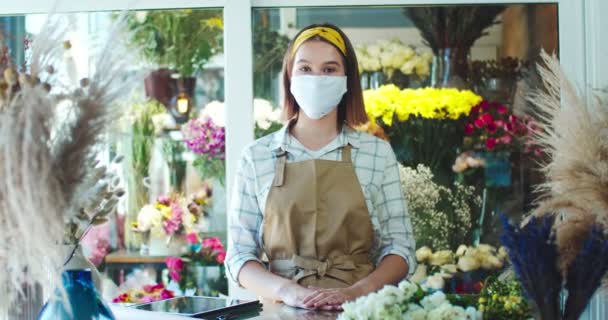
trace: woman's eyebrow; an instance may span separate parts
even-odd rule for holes
[[[327,61],[323,63],[325,64],[323,65],[332,65],[341,66],[339,65],[341,64],[336,61]]]
[[[305,59],[300,59],[295,63],[309,63],[311,62]]]

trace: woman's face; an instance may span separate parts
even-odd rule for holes
[[[311,40],[303,43],[298,49],[294,58],[294,62],[292,72],[292,76],[305,75],[342,76],[345,76],[345,69],[342,54],[332,45],[324,41],[315,40]]]

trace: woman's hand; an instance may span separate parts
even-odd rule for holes
[[[284,304],[294,307],[309,309],[314,309],[309,307],[304,304],[304,300],[306,297],[314,295],[317,292],[313,289],[304,287],[294,282],[290,282],[279,289],[279,295]]]
[[[314,288],[315,292],[304,298],[303,303],[305,308],[327,310],[342,310],[341,305],[346,302],[351,301],[363,294],[361,292],[353,287],[349,287],[345,288],[334,288],[330,289]]]

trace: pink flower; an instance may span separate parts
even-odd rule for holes
[[[505,114],[507,111],[508,110],[506,106],[502,105],[499,105],[497,108],[497,112],[500,114]]]
[[[167,264],[168,269],[177,271],[181,271],[183,269],[184,263],[182,259],[178,257],[167,257],[165,260],[166,266]]]
[[[478,128],[482,128],[484,125],[485,124],[482,118],[480,118],[482,117],[478,118],[474,121],[474,125]]]
[[[518,120],[518,117],[512,114],[510,116],[509,114],[508,121],[514,124],[518,122],[519,118]]]
[[[147,293],[153,293],[159,290],[164,289],[164,286],[161,284],[156,284],[154,285],[144,285],[143,290]]]
[[[199,243],[199,239],[197,234],[193,232],[192,233],[188,233],[186,236],[186,239],[189,244],[195,244]]]
[[[486,128],[488,132],[492,133],[496,132],[497,128],[497,125],[493,122],[491,122],[487,124],[487,128]]]
[[[172,235],[177,232],[180,228],[182,224],[183,209],[179,205],[179,204],[175,202],[171,202],[170,206],[171,210],[171,218],[163,220],[163,226],[164,230],[167,235]]]
[[[169,290],[165,289],[163,289],[160,294],[160,299],[163,300],[167,299],[172,298],[175,296],[173,292]]]
[[[224,263],[226,256],[226,252],[222,250],[223,251],[220,251],[216,257],[216,261],[221,264],[225,264]]]
[[[494,122],[493,116],[488,113],[486,113],[481,116],[481,117],[484,123],[485,124],[489,124]]]
[[[163,205],[169,206],[170,202],[171,202],[171,198],[170,197],[166,195],[163,195],[158,197],[157,202]]]
[[[511,144],[513,138],[510,134],[506,134],[499,138],[499,139],[501,143],[506,144]]]
[[[203,240],[202,248],[208,248],[215,252],[215,251],[219,251],[224,249],[224,247],[218,237],[211,237]]]
[[[120,295],[112,300],[113,303],[129,302],[129,295],[128,293],[124,293]]]
[[[174,281],[177,282],[179,282],[181,280],[181,276],[179,272],[174,270],[171,270],[169,273],[170,278]]]
[[[503,128],[505,123],[503,120],[496,120],[495,123],[498,128]]]
[[[494,149],[497,143],[496,139],[492,138],[488,138],[485,143],[485,145],[488,151],[490,151]]]
[[[156,301],[156,298],[153,296],[145,296],[141,298],[141,303],[147,303]]]
[[[474,131],[474,126],[470,123],[465,126],[465,130],[464,130],[466,135],[471,135]]]
[[[513,132],[515,129],[515,127],[513,123],[511,122],[507,122],[509,123],[506,123],[504,127],[505,131],[509,132]]]

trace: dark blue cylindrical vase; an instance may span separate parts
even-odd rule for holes
[[[42,309],[38,317],[39,320],[70,320],[83,319],[106,320],[114,320],[115,318],[107,304],[102,300],[93,283],[90,269],[82,269],[80,270],[67,270],[62,273],[62,281],[65,291],[65,296],[62,297],[60,289],[55,290],[54,297],[47,302]]]

